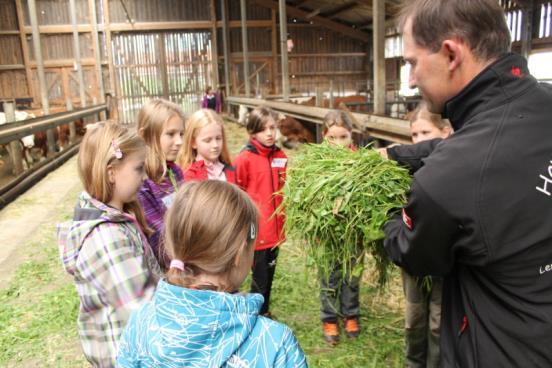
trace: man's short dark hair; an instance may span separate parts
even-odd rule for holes
[[[446,39],[455,36],[461,39],[469,45],[475,58],[480,61],[486,61],[493,60],[510,51],[511,37],[506,21],[504,12],[497,0],[406,0],[399,16],[399,25],[402,30],[408,19],[412,19],[412,35],[417,44],[428,49],[432,52],[437,52],[441,47],[442,42]]]

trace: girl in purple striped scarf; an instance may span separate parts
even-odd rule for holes
[[[183,175],[179,166],[174,163],[181,148],[184,129],[185,116],[179,106],[169,101],[161,99],[151,100],[142,107],[137,118],[137,125],[138,133],[145,141],[148,147],[148,151],[145,163],[145,170],[147,177],[140,190],[138,197],[143,208],[147,222],[152,231],[148,239],[162,268],[167,269],[170,260],[164,249],[162,236],[164,225],[164,216],[167,209],[171,206],[178,187],[183,183]]]

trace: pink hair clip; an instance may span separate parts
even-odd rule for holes
[[[119,160],[123,158],[123,154],[120,148],[116,142],[114,138],[111,143],[112,147],[114,151],[115,158]]]
[[[184,271],[184,268],[185,266],[183,261],[177,259],[173,259],[170,263],[169,269],[170,268],[175,268],[181,271]]]

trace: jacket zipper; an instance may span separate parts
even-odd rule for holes
[[[274,219],[276,230],[277,237],[279,235],[278,222],[276,218],[275,211],[276,213],[276,202],[274,194],[275,193],[273,172],[271,161],[272,154],[270,154],[267,158],[269,166],[269,169],[271,177],[272,194],[273,210]]]

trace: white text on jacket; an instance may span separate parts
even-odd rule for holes
[[[551,196],[552,195],[551,190],[552,192],[552,161],[550,161],[550,165],[548,168],[548,177],[544,175],[539,175],[540,179],[542,179],[543,180],[542,187],[538,186],[535,188],[539,191],[547,195],[547,196]]]

